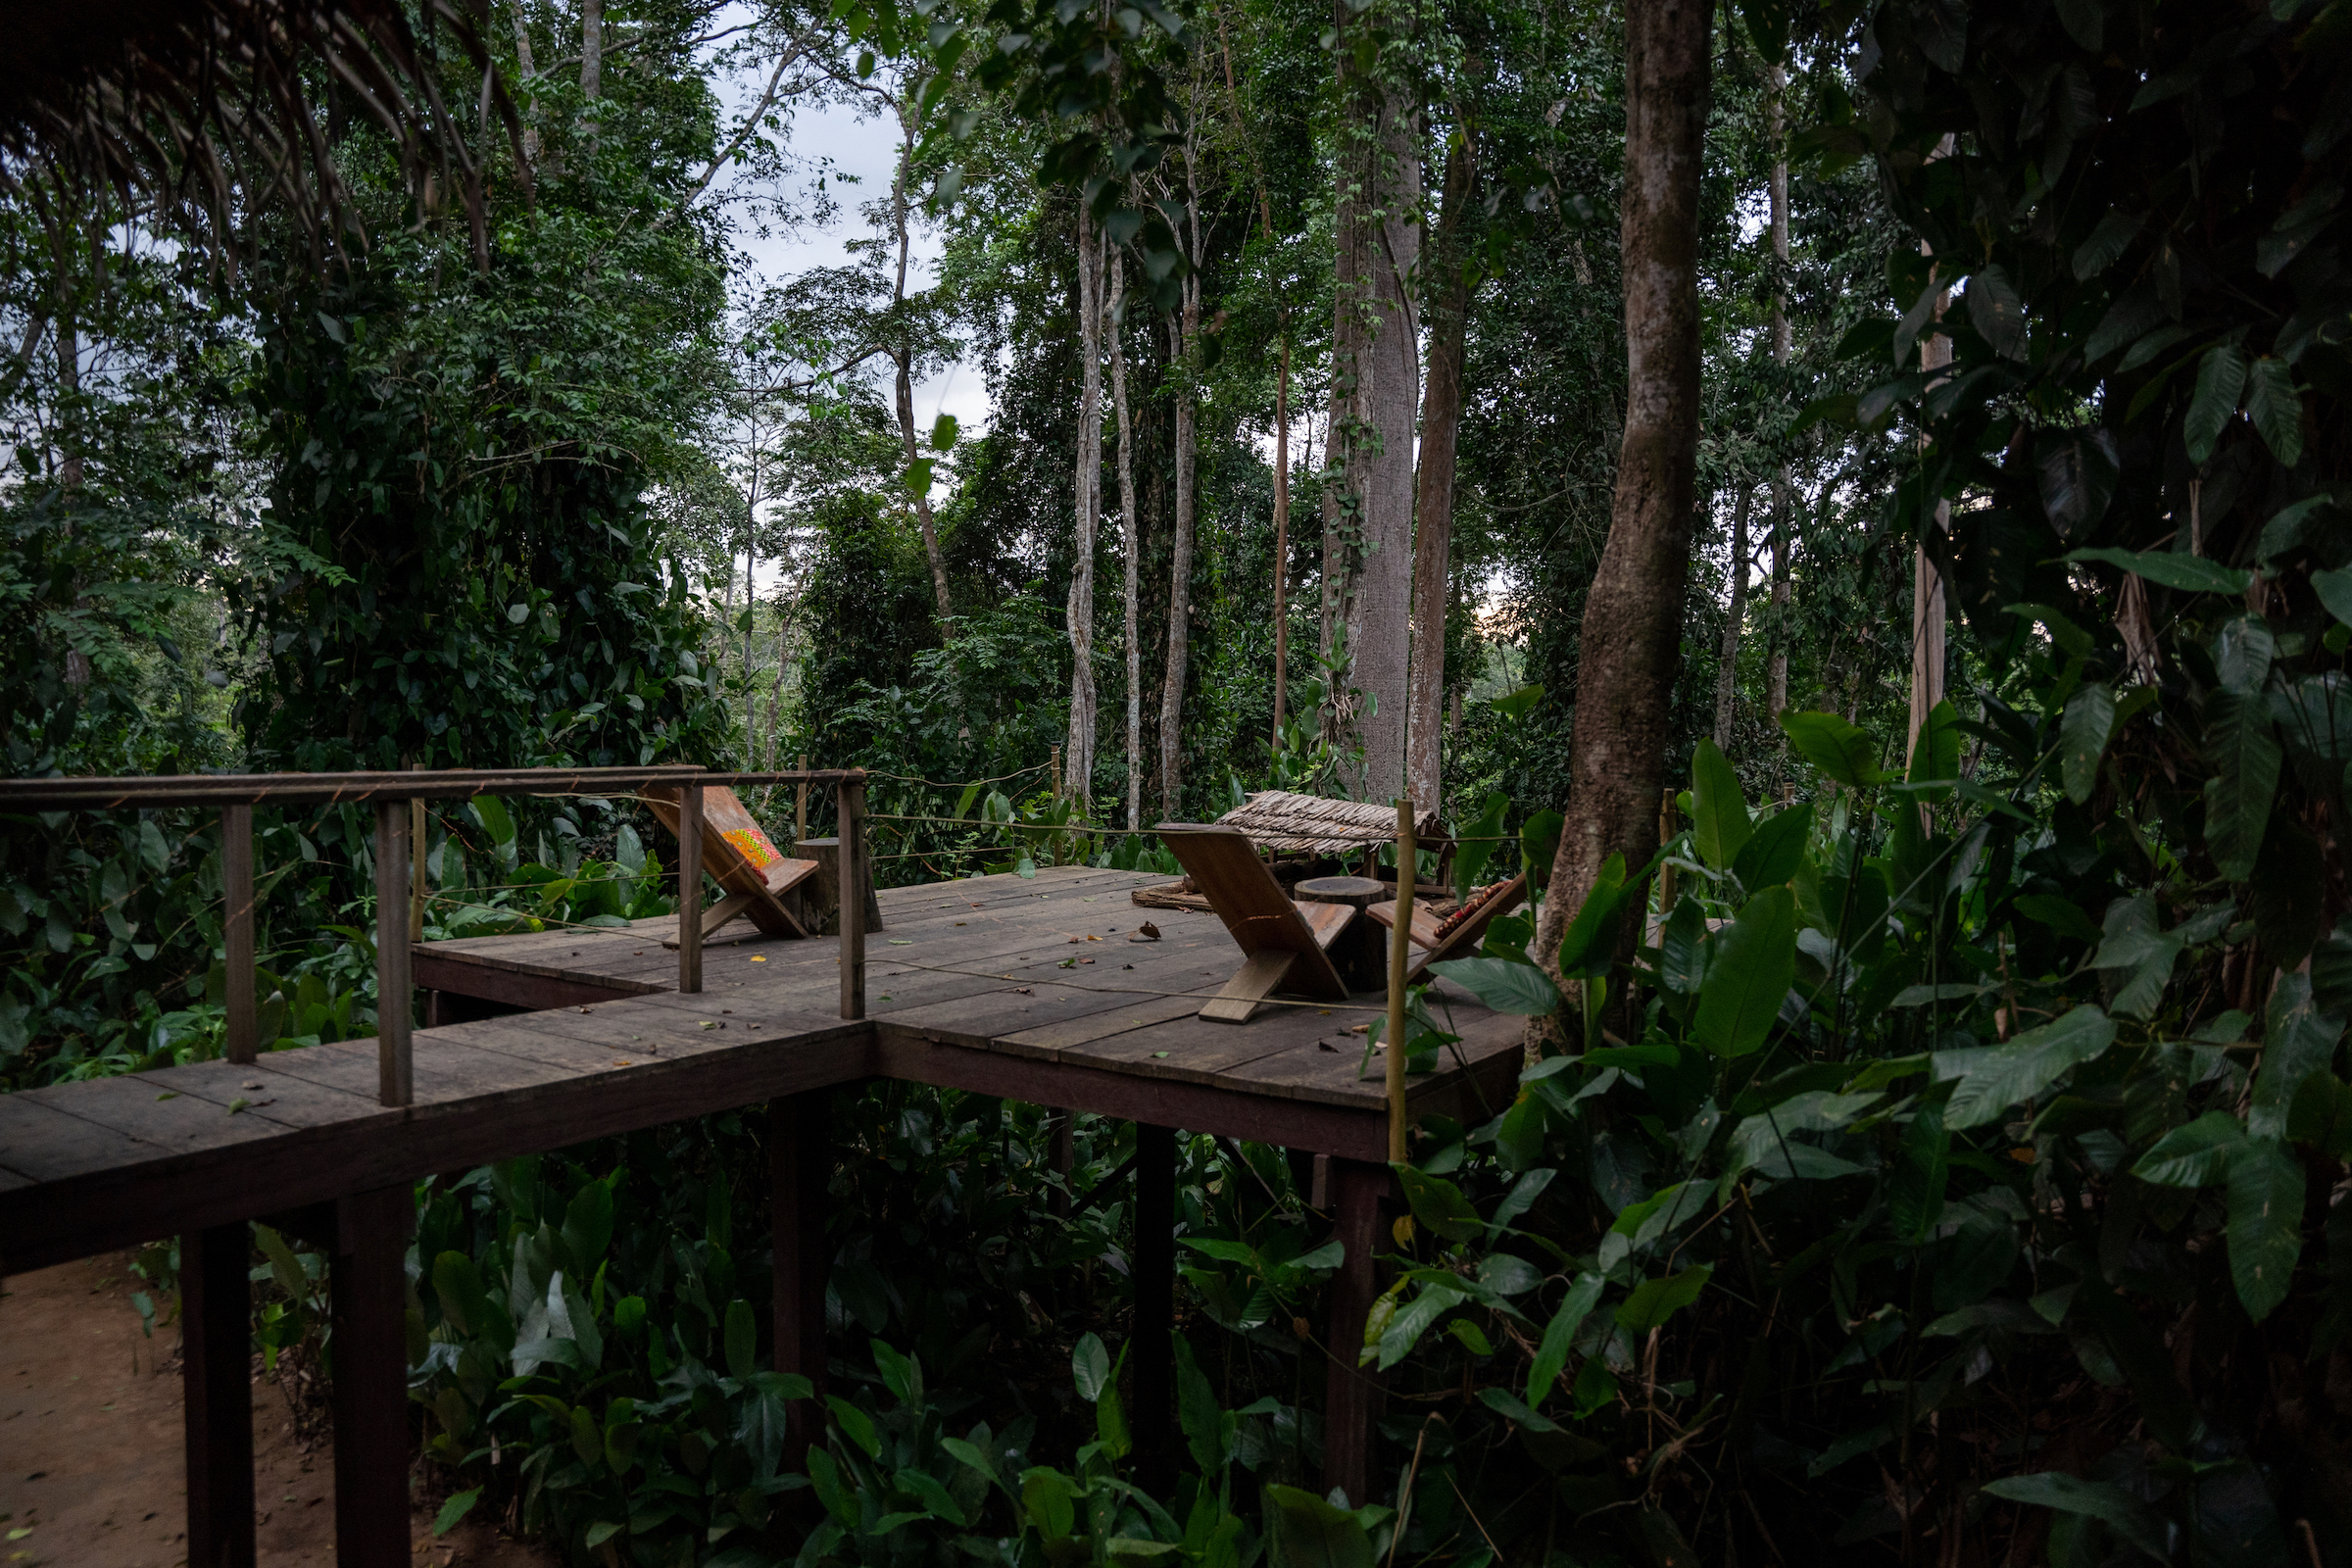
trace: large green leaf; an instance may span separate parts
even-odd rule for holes
[[[2062,782],[2069,798],[2079,805],[2086,803],[2096,784],[2098,768],[2114,726],[2116,701],[2112,689],[2098,682],[2086,682],[2067,701],[2060,724],[2060,758]]]
[[[2201,466],[2211,458],[2221,433],[2235,413],[2248,374],[2244,356],[2234,343],[2223,342],[2208,350],[2202,359],[2182,426],[2188,461]]]
[[[1441,962],[1432,966],[1432,972],[1462,986],[1494,1011],[1524,1016],[1547,1015],[1559,1007],[1559,991],[1545,975],[1531,964],[1498,957],[1479,956]]]
[[[2246,1138],[2230,1153],[2228,1175],[2228,1245],[2232,1280],[2240,1300],[2253,1320],[2261,1321],[2285,1298],[2302,1243],[2301,1229],[2305,1196],[2305,1176],[2301,1160],[2285,1144],[2267,1138]]]
[[[1615,956],[1623,907],[1628,897],[1623,857],[1614,854],[1604,861],[1587,898],[1567,927],[1555,959],[1563,978],[1595,978],[1607,975]]]
[[[2010,1107],[2034,1099],[2071,1068],[2103,1053],[2116,1037],[2113,1023],[2099,1007],[2084,1004],[2047,1024],[2025,1032],[2005,1045],[1936,1052],[1933,1064],[1936,1080],[1959,1079],[1945,1109],[1946,1126],[1961,1131],[1992,1121]]]
[[[1570,1353],[1576,1334],[1598,1299],[1606,1280],[1598,1274],[1587,1273],[1580,1275],[1547,1325],[1530,1369],[1524,1400],[1532,1407],[1538,1407],[1553,1389]]]
[[[1669,1276],[1647,1279],[1634,1289],[1617,1309],[1617,1323],[1638,1337],[1663,1325],[1675,1312],[1696,1300],[1711,1276],[1711,1265],[1698,1264]]]
[[[1763,1047],[1793,978],[1797,919],[1793,894],[1786,887],[1771,887],[1756,893],[1730,926],[1716,933],[1692,1024],[1692,1035],[1713,1052],[1726,1056],[1743,1055]]]
[[[1269,1568],[1373,1568],[1375,1558],[1369,1534],[1354,1514],[1301,1489],[1276,1484],[1264,1488]]]
[[[2251,1137],[2277,1139],[2286,1136],[2289,1109],[2305,1078],[2329,1070],[2345,1026],[2343,1018],[2320,1011],[2314,1000],[2312,979],[2307,973],[2289,972],[2278,975],[2267,1010],[2262,1054],[2249,1103],[2246,1126]]]
[[[1401,1162],[1394,1166],[1415,1220],[1422,1228],[1448,1240],[1468,1242],[1485,1235],[1485,1225],[1476,1208],[1453,1183]]]
[[[1712,740],[1702,738],[1695,747],[1692,763],[1692,843],[1707,865],[1718,871],[1729,870],[1752,832],[1752,819],[1736,772]]]
[[[2208,694],[2205,704],[2205,754],[2215,772],[2205,782],[2205,830],[2208,847],[2223,877],[2243,882],[2252,874],[2269,823],[2280,766],[2280,753],[2268,705],[2259,694],[2225,687]]]
[[[2220,686],[2243,694],[2258,693],[2263,687],[2276,655],[2276,639],[2264,618],[2251,613],[2227,618],[2217,630],[2209,648]]]
[[[2015,287],[2001,268],[1995,265],[1978,269],[1968,279],[1965,301],[1971,325],[2005,359],[2024,359],[2026,343],[2025,308]]]
[[[2095,561],[2114,565],[2165,587],[2193,592],[2209,592],[2242,595],[2253,580],[2252,571],[2230,567],[2207,558],[2166,551],[2137,552],[2104,547],[2075,550],[2064,558],[2070,562]]]
[[[2146,214],[2128,214],[2111,208],[2102,218],[2089,236],[2072,254],[2072,267],[2077,279],[2086,280],[2098,274],[2113,265],[2145,222]],[[2086,12],[2095,23],[2101,10],[2094,2],[2060,7],[2062,17],[2072,10]]]
[[[1836,713],[1788,710],[1778,715],[1778,720],[1796,748],[1814,766],[1838,783],[1860,789],[1882,782],[1883,775],[1877,763],[1878,747],[1868,734]]]
[[[1793,879],[1802,863],[1813,818],[1813,804],[1807,802],[1777,812],[1761,821],[1732,864],[1742,888],[1753,891]]]
[[[2235,1116],[2218,1108],[2167,1133],[2132,1165],[2132,1175],[2152,1184],[2192,1190],[2221,1183],[2226,1178],[2231,1153],[2244,1141],[2244,1129]]]
[[[1982,1489],[1985,1494],[2003,1499],[2097,1519],[2161,1564],[2174,1559],[2162,1521],[2119,1484],[2086,1480],[2060,1471],[1995,1479]]]
[[[2247,416],[2280,466],[2291,468],[2299,462],[2303,450],[2302,406],[2290,367],[2281,359],[2266,356],[2255,359],[2247,370],[2245,402]]]
[[[1455,889],[1456,898],[1466,900],[1487,865],[1500,847],[1498,842],[1509,802],[1508,796],[1497,791],[1489,793],[1479,816],[1456,825]]]

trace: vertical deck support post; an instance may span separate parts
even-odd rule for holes
[[[333,1394],[336,1568],[409,1568],[410,1543],[405,1252],[414,1213],[414,1195],[406,1183],[339,1200],[329,1281],[336,1362]]]
[[[379,1104],[405,1107],[413,1102],[410,919],[409,908],[410,811],[405,800],[380,797],[376,803],[375,879]]]
[[[701,883],[703,879],[702,852],[703,787],[697,782],[680,786],[678,805],[679,860],[678,865],[678,989],[681,994],[698,994],[703,990]]]
[[[258,1053],[258,1015],[255,993],[256,926],[251,805],[233,805],[222,808],[223,959],[224,963],[225,1056],[231,1063],[252,1063]]]
[[[797,1469],[821,1432],[823,1400],[827,1393],[825,1322],[828,1253],[825,1222],[829,1206],[830,1146],[825,1095],[820,1091],[776,1098],[769,1105],[769,1151],[773,1243],[773,1324],[776,1370],[808,1378],[813,1397],[789,1405],[785,1464]]]
[[[188,1562],[196,1568],[254,1568],[257,1550],[250,1356],[249,1233],[242,1221],[182,1234],[180,1262]]]
[[[864,949],[867,880],[870,874],[865,837],[864,785],[862,774],[838,785],[840,885],[841,994],[840,1014],[846,1020],[861,1020],[865,1017]]]
[[[1163,1496],[1174,1486],[1175,1474],[1174,1435],[1176,1430],[1173,1355],[1173,1296],[1175,1276],[1174,1202],[1175,1130],[1140,1123],[1136,1124],[1136,1194],[1133,1334],[1133,1409],[1139,1479],[1146,1489]]]
[[[1324,1488],[1344,1490],[1351,1507],[1368,1503],[1373,1427],[1381,1405],[1382,1382],[1377,1373],[1359,1365],[1366,1320],[1377,1293],[1375,1261],[1381,1240],[1383,1203],[1390,1190],[1391,1173],[1378,1164],[1333,1156],[1328,1177],[1345,1259],[1331,1286],[1329,1300]]]

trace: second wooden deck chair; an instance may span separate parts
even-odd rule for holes
[[[1249,836],[1238,829],[1207,824],[1162,822],[1155,827],[1192,881],[1225,924],[1246,957],[1241,969],[1199,1013],[1201,1018],[1234,1023],[1248,1022],[1276,989],[1291,989],[1319,1001],[1344,1001],[1348,994],[1326,951],[1357,912],[1346,905],[1300,904],[1290,900],[1256,852]]]
[[[803,938],[809,933],[783,901],[783,895],[817,873],[819,861],[784,858],[730,789],[719,785],[704,790],[702,843],[704,868],[724,890],[726,896],[704,911],[703,936],[706,940],[734,919],[745,916],[765,935]],[[641,793],[659,819],[674,836],[678,827],[677,792],[673,786],[648,785]]]
[[[1526,880],[1522,874],[1488,890],[1483,899],[1441,920],[1426,913],[1423,906],[1415,903],[1408,939],[1412,947],[1406,983],[1418,983],[1432,963],[1474,954],[1491,920],[1515,908],[1525,896]],[[1396,905],[1393,900],[1371,906],[1365,913],[1385,927],[1394,930]]]

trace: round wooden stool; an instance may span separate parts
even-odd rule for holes
[[[1389,895],[1386,885],[1378,880],[1356,876],[1332,876],[1300,880],[1296,886],[1294,896],[1298,901],[1346,905],[1359,910]]]

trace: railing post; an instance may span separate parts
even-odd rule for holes
[[[678,805],[679,874],[678,916],[679,992],[698,995],[703,989],[701,909],[703,788],[699,783],[681,784]]]
[[[807,840],[808,784],[804,778],[796,785],[796,797],[794,854],[799,857],[799,845]],[[809,759],[806,754],[798,758],[797,769],[805,774],[808,770]]]
[[[420,797],[410,801],[411,877],[409,926],[411,942],[422,942],[427,891],[425,859],[428,845],[427,820],[425,801]],[[411,764],[411,771],[425,771],[425,762],[416,761]]]
[[[411,1044],[411,956],[409,934],[410,811],[406,800],[383,797],[376,802],[375,872],[379,1102],[387,1106],[406,1106],[413,1102],[413,1073]]]
[[[224,963],[225,1057],[233,1063],[253,1063],[258,1054],[258,1020],[255,992],[256,947],[251,805],[233,805],[222,808],[223,959]]]
[[[862,1020],[865,1015],[864,955],[865,888],[869,872],[865,841],[863,783],[862,778],[842,781],[838,787],[840,857],[841,1016],[848,1020]]]

